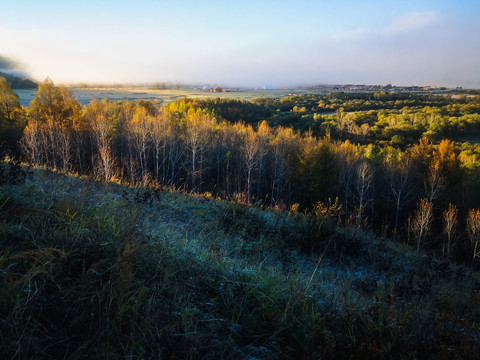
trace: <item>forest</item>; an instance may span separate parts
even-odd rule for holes
[[[471,94],[451,95],[423,95],[411,93],[344,93],[291,96],[279,99],[262,97],[253,100],[213,99],[202,100],[186,98],[165,104],[148,101],[126,102],[95,100],[82,107],[66,87],[56,87],[49,78],[40,84],[34,99],[26,109],[21,107],[16,96],[4,79],[0,78],[0,110],[2,151],[12,158],[65,173],[88,175],[104,181],[153,188],[168,188],[191,193],[207,193],[216,198],[238,201],[262,207],[274,207],[303,212],[319,212],[335,218],[337,222],[372,229],[376,232],[445,257],[473,263],[480,257],[480,146],[477,141],[480,130],[480,96]]]
[[[242,100],[212,98],[204,100],[185,98],[172,102],[94,100],[82,107],[68,89],[45,79],[29,106],[23,108],[6,80],[0,77],[0,253],[0,358],[20,358],[256,359],[476,359],[480,340],[480,281],[478,270],[480,255],[480,150],[478,140],[480,97],[475,91],[443,95],[404,93],[342,93]]]

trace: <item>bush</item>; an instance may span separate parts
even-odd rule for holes
[[[20,162],[11,160],[9,161],[4,161],[0,162],[0,185],[15,184],[23,184],[25,181],[29,170],[22,166],[21,166]]]

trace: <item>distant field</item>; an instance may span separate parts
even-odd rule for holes
[[[286,89],[261,89],[233,90],[230,92],[213,92],[196,89],[165,89],[129,88],[71,88],[73,94],[81,104],[88,104],[93,98],[101,99],[105,98],[118,101],[127,100],[133,101],[142,99],[145,100],[156,100],[163,103],[167,103],[183,97],[202,98],[229,98],[249,100],[262,96],[269,97],[283,97],[292,94],[299,94],[312,93],[312,90]],[[20,102],[22,106],[28,106],[36,91],[31,90],[14,90],[20,97]]]

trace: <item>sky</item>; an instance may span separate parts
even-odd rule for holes
[[[21,71],[42,82],[48,76],[57,84],[86,83],[90,84],[145,83],[206,84],[235,87],[280,87],[325,84],[360,84],[431,85],[453,87],[480,88],[480,0],[405,0],[401,1],[353,0],[289,0],[263,0],[184,1],[150,0],[145,1],[107,0],[62,1],[50,0],[0,0],[0,69]]]

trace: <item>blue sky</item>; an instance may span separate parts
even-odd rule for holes
[[[0,55],[18,61],[18,68],[41,80],[48,76],[56,83],[170,82],[177,83],[217,84],[229,86],[264,86],[271,87],[331,83],[352,83],[480,87],[480,2],[467,0],[408,1],[282,1],[188,1],[50,1],[0,0]]]

